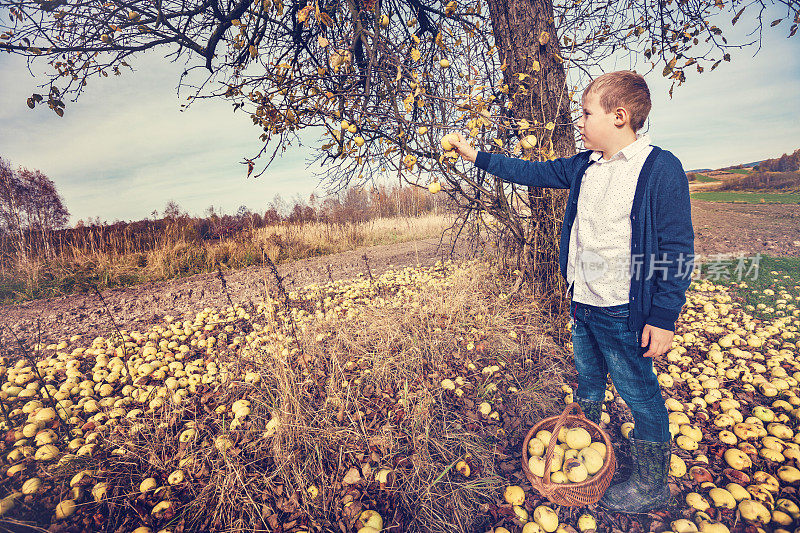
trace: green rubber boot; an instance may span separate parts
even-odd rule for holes
[[[667,477],[671,455],[671,442],[655,442],[639,440],[635,438],[630,438],[631,452],[633,468],[630,478],[626,481],[609,487],[599,502],[601,506],[608,510],[623,513],[644,513],[666,506],[670,499],[670,492],[667,483]]]
[[[589,420],[599,425],[602,411],[603,401],[591,401],[576,397],[575,401],[580,407],[585,417]]]

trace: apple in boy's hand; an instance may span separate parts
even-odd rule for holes
[[[458,133],[452,133],[444,136],[441,140],[442,147],[447,151],[454,150],[461,156],[467,160],[474,163],[478,152],[473,148],[469,144],[462,134]]]
[[[453,149],[452,141],[458,141],[458,134],[450,133],[441,138],[440,143],[444,150],[449,151]]]

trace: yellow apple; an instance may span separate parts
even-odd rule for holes
[[[591,435],[585,428],[577,427],[578,428],[573,428],[567,431],[564,440],[569,447],[576,450],[581,450],[587,447],[591,444]]]
[[[558,516],[554,510],[544,505],[537,506],[534,511],[534,520],[546,533],[551,533],[555,532],[559,524]]]
[[[450,133],[441,138],[440,143],[444,150],[449,151],[454,149],[452,142],[458,140],[458,134]]]
[[[520,506],[524,503],[525,497],[524,491],[521,487],[514,485],[506,487],[504,494],[504,497],[507,503],[514,505],[520,505]]]
[[[537,142],[537,138],[533,135],[524,136],[520,142],[522,148],[530,149],[536,146]]]

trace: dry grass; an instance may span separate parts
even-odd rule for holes
[[[161,410],[133,419],[124,418],[107,437],[108,450],[123,449],[122,455],[96,455],[91,470],[103,472],[116,488],[108,524],[132,530],[140,520],[136,501],[146,510],[165,497],[167,492],[139,494],[137,481],[152,475],[161,486],[182,460],[193,459],[184,465],[188,480],[172,496],[177,514],[160,519],[186,531],[274,531],[280,523],[284,531],[348,531],[357,529],[361,510],[378,509],[391,531],[426,532],[477,531],[490,526],[486,507],[499,500],[507,482],[497,465],[512,456],[532,421],[553,413],[563,380],[564,354],[544,337],[537,309],[532,301],[501,297],[513,280],[501,280],[485,263],[473,262],[461,270],[445,265],[438,267],[442,282],[419,287],[411,274],[395,274],[409,283],[389,283],[387,276],[361,281],[359,312],[338,319],[330,315],[299,327],[301,333],[286,356],[275,356],[266,344],[253,345],[236,356],[238,370],[230,381],[212,389],[202,385],[179,406],[168,400]],[[294,316],[301,307],[313,312],[315,299],[332,289],[347,290],[340,281],[323,287],[312,287],[292,303]],[[266,314],[275,318],[263,331],[276,336],[289,334],[288,311],[275,303]],[[231,429],[229,405],[244,397],[251,402],[251,413],[242,427]],[[503,415],[500,424],[477,415],[477,403],[486,400]],[[463,377],[462,398],[442,388],[440,381]],[[175,448],[175,442],[188,423],[198,429],[196,438]],[[219,435],[228,435],[234,446],[223,454],[213,444]],[[462,458],[473,468],[471,477],[463,477],[453,466]],[[383,468],[392,470],[388,483],[378,483],[374,473]],[[248,370],[260,373],[260,383],[245,383],[242,375]],[[501,371],[491,378],[481,372],[487,365],[499,365]],[[278,421],[273,434],[267,428],[272,419]],[[344,483],[348,471],[354,478]]]
[[[256,231],[253,237],[253,241],[266,247],[276,242],[290,243],[302,251],[305,247],[316,248],[327,253],[333,253],[364,245],[372,245],[391,244],[430,237],[438,234],[452,223],[451,218],[443,215],[431,214],[419,217],[382,218],[360,223],[335,224],[315,223],[308,223],[301,225],[286,225],[265,227]]]
[[[216,271],[218,266],[225,269],[237,269],[264,263],[264,253],[275,263],[335,253],[359,247],[410,241],[439,235],[451,222],[446,216],[430,214],[425,216],[379,219],[360,223],[350,222],[341,224],[323,223],[281,224],[243,232],[219,241],[187,240],[180,232],[167,229],[155,247],[120,254],[91,247],[84,249],[71,248],[51,259],[31,258],[0,269],[0,303],[14,303],[27,300],[60,296],[86,290],[95,285],[102,289]],[[113,248],[130,249],[136,248],[121,244]]]

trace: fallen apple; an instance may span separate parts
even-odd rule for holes
[[[551,533],[555,532],[559,525],[558,516],[554,510],[549,507],[541,504],[540,506],[536,507],[533,514],[534,522],[540,526],[546,533]]]
[[[734,498],[738,502],[745,499],[750,499],[751,497],[750,493],[746,489],[740,485],[736,483],[728,483],[725,488]]]
[[[749,456],[741,450],[736,448],[732,448],[724,451],[724,459],[729,466],[737,470],[742,470],[750,468],[752,466],[752,462]]]
[[[522,488],[515,485],[507,486],[504,492],[504,497],[507,503],[520,506],[524,504],[525,498],[525,494]]]
[[[698,531],[698,529],[694,522],[687,519],[677,519],[670,523],[671,530],[675,533],[694,533]]]
[[[595,531],[597,528],[597,523],[595,519],[592,515],[588,513],[583,513],[579,518],[577,523],[579,531],[583,533],[587,533],[591,531]]]
[[[750,499],[739,501],[738,508],[739,515],[747,522],[759,526],[764,526],[771,521],[771,515],[768,509],[760,502]]]
[[[694,466],[689,469],[689,474],[692,479],[697,483],[702,483],[706,482],[713,481],[713,476],[706,468],[699,466]]]
[[[698,527],[700,533],[730,533],[729,528],[724,524],[718,521],[710,519],[706,519],[699,522]]]
[[[777,476],[783,481],[787,483],[797,483],[800,479],[800,470],[791,466],[785,465],[780,467],[777,471]]]
[[[685,463],[683,459],[673,453],[670,458],[669,473],[674,477],[679,478],[684,476],[687,472],[687,468]]]
[[[721,488],[713,488],[709,490],[709,495],[715,508],[733,509],[737,506],[737,501],[734,497],[728,490]]]
[[[710,505],[706,499],[700,494],[696,492],[691,492],[686,495],[685,500],[688,505],[694,509],[700,511],[705,511],[710,508]]]
[[[721,472],[728,480],[734,483],[738,483],[741,485],[746,485],[750,483],[750,476],[738,470],[731,468],[727,468]]]

